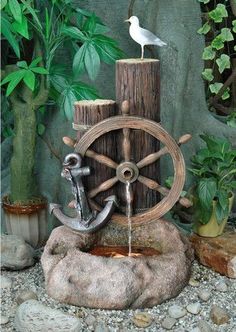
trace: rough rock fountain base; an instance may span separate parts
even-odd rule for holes
[[[98,246],[127,246],[128,241],[127,234],[127,228],[111,223],[99,232],[92,234],[76,233],[64,226],[54,229],[47,243],[41,260],[45,276],[47,293],[55,299],[61,302],[79,306],[108,309],[119,309],[151,307],[178,295],[188,281],[193,254],[190,244],[177,229],[173,224],[162,219],[142,225],[142,227],[134,227],[132,231],[132,245],[136,247],[144,247],[156,249],[159,254],[152,256],[138,255],[134,257],[124,257],[116,258],[99,256],[88,253]]]

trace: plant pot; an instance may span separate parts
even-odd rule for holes
[[[216,237],[222,234],[223,232],[228,219],[228,215],[225,219],[222,220],[220,224],[218,224],[216,217],[215,208],[216,210],[216,203],[217,202],[213,201],[213,209],[211,217],[208,223],[206,224],[201,224],[199,221],[194,227],[194,232],[199,235],[203,237]],[[234,196],[232,193],[232,195],[229,199],[229,215],[233,205]]]
[[[9,203],[8,198],[4,196],[2,205],[4,210],[7,233],[17,235],[21,237],[34,248],[38,248],[45,244],[48,237],[47,209],[47,202],[44,200],[38,203],[34,203],[27,205],[18,205]]]

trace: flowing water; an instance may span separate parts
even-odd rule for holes
[[[126,184],[126,198],[127,204],[126,213],[128,221],[128,243],[129,251],[128,256],[131,256],[132,250],[132,225],[131,221],[132,211],[132,196],[131,191],[130,182],[127,181]]]

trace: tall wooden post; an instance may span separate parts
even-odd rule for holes
[[[124,59],[116,62],[116,99],[120,110],[121,102],[128,99],[130,106],[130,114],[132,115],[139,116],[159,122],[160,120],[160,62],[156,59]],[[140,130],[132,131],[131,137],[132,155],[132,159],[137,162],[149,154],[159,150],[159,145],[157,140]],[[156,204],[159,200],[159,196],[157,192],[151,190],[139,183],[133,184],[134,194],[134,206],[136,210],[148,208]],[[157,162],[142,169],[141,174],[155,180],[159,180],[159,163]],[[122,160],[123,156],[119,154],[118,159]],[[120,140],[117,146],[121,146]]]
[[[111,100],[83,100],[75,103],[74,123],[73,126],[76,131],[77,129],[77,140],[79,140],[83,135],[90,127],[107,118],[115,115],[116,110],[116,106],[115,101]],[[104,165],[96,161],[92,158],[85,157],[83,164],[91,167],[92,172],[90,176],[83,178],[83,182],[87,190],[89,191],[102,183],[106,180],[115,176],[115,170]],[[115,137],[113,133],[110,134],[108,133],[97,140],[89,149],[101,154],[108,156],[114,160],[116,160]],[[100,205],[104,204],[103,200],[114,192],[112,189],[105,192],[101,193],[96,196],[96,200]]]

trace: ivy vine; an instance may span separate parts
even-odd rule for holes
[[[231,121],[227,121],[228,125],[231,126],[236,127],[236,121],[231,120],[235,119],[236,107],[236,49],[235,41],[236,31],[236,0],[197,0],[201,3],[203,24],[197,31],[200,34],[205,36],[206,44],[202,54],[202,58],[205,62],[205,67],[202,73],[202,76],[206,83],[206,94],[210,110],[220,115],[225,115],[229,117]]]

